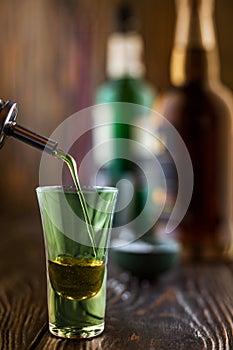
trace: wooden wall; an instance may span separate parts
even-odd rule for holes
[[[105,51],[106,39],[112,28],[114,9],[119,0],[19,0],[1,0],[0,21],[0,98],[18,101],[20,111],[18,117],[19,123],[45,135],[49,135],[64,119],[73,113],[93,103],[93,95],[96,88],[105,78]],[[38,183],[38,174],[39,164],[41,153],[14,140],[9,140],[0,153],[0,215],[12,211],[16,213],[28,212],[37,210],[34,190]],[[145,59],[147,66],[147,78],[161,90],[165,90],[169,82],[168,71],[169,55],[172,43],[175,14],[174,0],[129,0],[135,8],[136,13],[141,23],[142,32],[145,40]],[[233,90],[233,70],[232,66],[233,58],[232,36],[233,30],[233,0],[216,0],[216,22],[222,66],[222,80]]]

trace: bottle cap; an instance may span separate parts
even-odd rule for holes
[[[143,49],[143,42],[141,36],[136,33],[115,33],[111,35],[108,41],[107,48],[107,74],[112,78],[120,78],[124,76],[130,76],[128,77],[138,78],[143,76],[145,71],[144,65],[142,61]]]

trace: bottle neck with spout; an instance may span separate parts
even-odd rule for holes
[[[8,101],[4,102],[5,101],[0,100],[0,148],[2,148],[7,138],[7,137],[11,136],[38,149],[52,155],[56,153],[58,143],[55,141],[46,137],[36,133],[16,123],[16,119],[18,111],[17,103],[12,101]]]
[[[180,86],[192,82],[211,82],[219,80],[219,63],[215,32],[213,15],[214,9],[214,0],[176,0],[177,12],[177,16],[175,34],[174,45],[172,51],[170,67],[170,72],[171,82],[173,86]]]

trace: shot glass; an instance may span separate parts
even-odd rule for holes
[[[108,248],[113,215],[117,196],[117,189],[108,187],[93,187],[82,190],[84,196],[91,229],[84,218],[82,206],[76,189],[59,186],[46,186],[36,188],[42,223],[45,247],[46,258],[49,328],[50,332],[56,336],[66,338],[89,338],[99,335],[104,329],[105,319],[107,266]]]

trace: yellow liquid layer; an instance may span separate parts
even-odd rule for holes
[[[95,296],[99,291],[102,285],[104,275],[105,267],[105,262],[94,259],[81,258],[67,257],[59,257],[52,261],[48,260],[48,266],[49,276],[52,287],[56,293],[68,299],[75,300],[81,300],[89,298]]]

